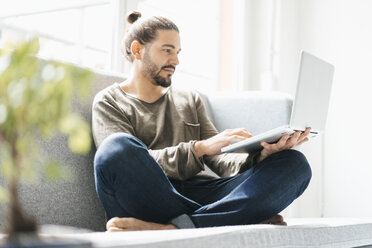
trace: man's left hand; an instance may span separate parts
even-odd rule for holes
[[[261,152],[258,162],[260,162],[270,155],[281,151],[293,148],[302,144],[307,141],[309,141],[307,137],[310,132],[311,128],[309,126],[304,132],[298,131],[297,131],[291,135],[293,136],[291,136],[287,134],[281,137],[281,138],[278,142],[274,144],[270,144],[265,142],[261,142],[261,146],[264,148]]]

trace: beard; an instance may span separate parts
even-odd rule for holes
[[[168,78],[165,78],[159,75],[157,75],[152,78],[156,81],[154,81],[154,84],[157,85],[161,86],[165,88],[170,87],[172,82],[171,79],[171,75],[168,76]]]
[[[171,78],[172,74],[169,74],[165,77],[161,76],[160,74],[162,70],[162,69],[169,68],[173,68],[175,71],[175,67],[172,65],[167,65],[159,68],[151,59],[147,53],[144,53],[143,61],[146,65],[146,69],[144,70],[144,74],[152,79],[153,79],[153,84],[159,86],[161,86],[165,88],[170,87],[172,82]]]

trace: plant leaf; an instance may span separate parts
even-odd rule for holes
[[[61,165],[54,161],[50,160],[51,161],[46,162],[44,169],[45,173],[45,177],[46,177],[48,181],[68,180],[69,179],[72,177],[70,171],[68,171],[66,167],[61,166]]]
[[[8,202],[9,198],[8,192],[4,187],[0,186],[0,201],[4,202]]]
[[[91,141],[90,132],[85,128],[80,128],[75,133],[70,136],[68,142],[70,150],[75,153],[82,154],[87,154],[89,151],[91,147]]]

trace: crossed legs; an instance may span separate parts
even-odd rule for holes
[[[235,176],[209,180],[189,180],[185,181],[169,180],[164,173],[161,167],[148,152],[146,146],[135,137],[122,133],[110,135],[100,146],[95,157],[95,168],[96,190],[109,219],[108,225],[128,227],[138,230],[145,229],[163,229],[176,228],[173,221],[181,216],[187,216],[191,221],[194,227],[203,227],[231,225],[265,223],[284,224],[282,217],[276,215],[301,195],[306,188],[311,178],[311,170],[305,157],[299,151],[287,150],[271,155],[253,168]]]

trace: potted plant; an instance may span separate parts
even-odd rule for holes
[[[91,80],[93,75],[90,71],[71,65],[53,61],[42,61],[36,57],[39,50],[39,42],[36,37],[28,41],[14,46],[8,45],[0,51],[0,162],[1,172],[7,180],[7,189],[0,186],[0,199],[7,201],[8,207],[7,216],[8,222],[6,227],[7,239],[7,244],[16,244],[25,233],[37,238],[37,226],[35,220],[23,211],[17,190],[19,183],[41,166],[47,176],[54,177],[64,175],[64,168],[54,162],[49,158],[42,158],[38,146],[40,139],[49,139],[58,131],[68,136],[68,146],[72,152],[82,154],[89,152],[91,146],[90,127],[79,114],[72,111],[72,99],[80,98],[89,93]]]

